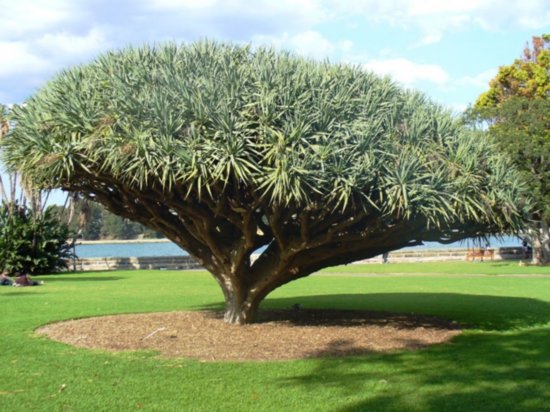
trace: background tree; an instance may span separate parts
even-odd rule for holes
[[[226,304],[225,321],[233,323],[251,323],[262,299],[275,288],[328,266],[347,263],[425,241],[452,242],[470,237],[519,228],[523,208],[518,201],[522,194],[514,168],[486,140],[463,128],[450,114],[418,93],[403,90],[390,81],[355,67],[316,62],[269,50],[202,42],[190,45],[133,48],[105,54],[92,63],[62,72],[16,112],[17,127],[3,143],[4,159],[11,169],[19,171],[37,187],[54,187],[76,192],[103,205],[114,213],[157,230],[190,253],[211,272],[223,291]]]
[[[495,107],[506,101],[512,97],[522,97],[530,99],[548,99],[550,92],[550,83],[549,79],[550,73],[550,34],[544,34],[541,36],[533,36],[532,41],[532,48],[527,44],[524,49],[522,58],[516,59],[510,66],[501,66],[496,76],[489,83],[489,90],[480,95],[476,103],[476,107],[481,108],[490,108]]]
[[[475,114],[480,118],[489,122],[489,133],[500,148],[511,157],[521,173],[530,190],[530,194],[535,202],[530,224],[524,236],[530,240],[533,246],[533,261],[538,264],[550,261],[550,234],[549,230],[550,218],[550,34],[532,38],[532,48],[526,46],[522,58],[515,60],[512,65],[500,67],[497,75],[490,83],[490,89],[479,97],[475,106]]]
[[[0,272],[11,274],[21,273],[30,274],[40,274],[51,273],[67,267],[66,261],[73,256],[67,241],[69,234],[68,228],[56,218],[52,210],[46,208],[48,194],[31,187],[25,179],[21,179],[17,172],[0,176]],[[0,140],[8,134],[10,127],[10,112],[7,107],[0,105]]]
[[[70,211],[70,207],[56,205],[50,206],[63,222],[69,222],[69,226],[70,232],[77,235],[77,239],[88,240],[134,239],[141,238],[158,238],[163,236],[159,233],[140,224],[113,214],[107,210],[100,204],[93,202],[76,201],[74,204],[73,218],[69,220]]]
[[[128,219],[109,213],[104,218],[102,228],[101,237],[104,239],[133,239],[137,238],[140,232],[141,225]]]

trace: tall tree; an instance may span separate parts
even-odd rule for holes
[[[522,97],[530,99],[548,99],[550,94],[550,34],[544,34],[541,36],[533,36],[531,49],[527,43],[523,51],[523,56],[515,60],[511,65],[499,67],[498,73],[489,83],[489,90],[481,94],[476,103],[476,108],[493,108],[513,97]]]
[[[104,215],[104,217],[101,232],[101,237],[105,239],[135,239],[139,233],[142,226],[137,223],[110,213]]]
[[[5,162],[39,187],[55,187],[76,192],[102,203],[114,213],[157,230],[197,258],[219,283],[226,301],[225,321],[239,324],[251,322],[262,299],[275,288],[328,266],[348,263],[426,241],[451,242],[475,236],[519,228],[523,211],[518,200],[523,194],[515,169],[484,139],[465,129],[446,111],[415,92],[402,90],[387,78],[381,78],[355,67],[316,62],[263,49],[202,42],[189,45],[133,48],[107,54],[88,65],[67,70],[56,77],[16,112],[17,128],[3,143]]]
[[[515,60],[513,64],[500,67],[496,76],[490,83],[490,89],[479,97],[475,106],[475,112],[480,118],[489,121],[489,133],[500,148],[512,158],[530,189],[530,193],[535,202],[530,224],[525,234],[530,240],[533,246],[533,262],[538,264],[550,262],[550,76],[550,34],[532,38],[532,48],[526,46],[522,58]]]

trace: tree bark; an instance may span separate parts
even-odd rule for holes
[[[243,299],[242,295],[238,293],[235,293],[226,299],[225,306],[224,321],[227,323],[240,325],[252,323],[255,321],[257,311],[261,299],[256,299],[249,297]]]
[[[550,230],[547,222],[543,221],[538,221],[528,232],[531,239],[532,245],[533,247],[532,264],[539,265],[546,264],[550,262]]]
[[[254,272],[251,269],[244,277],[242,272],[239,276],[225,276],[217,277],[222,288],[225,299],[225,307],[224,320],[226,323],[242,325],[252,323],[255,321],[258,308],[262,300],[272,289],[265,288],[268,285],[262,285],[261,282],[251,286],[250,282]]]

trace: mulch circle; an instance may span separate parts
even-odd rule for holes
[[[297,311],[285,310],[268,310],[260,312],[258,322],[250,325],[230,325],[223,322],[223,313],[212,311],[172,312],[116,315],[81,319],[46,325],[38,329],[37,333],[58,341],[84,348],[102,349],[110,351],[139,350],[154,350],[167,357],[187,357],[205,361],[258,360],[262,361],[345,356],[405,349],[418,349],[429,345],[445,343],[461,332],[456,323],[438,318],[418,315],[342,310],[301,309]]]

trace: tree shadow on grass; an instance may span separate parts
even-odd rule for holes
[[[506,333],[497,332],[466,335],[457,338],[450,344],[435,346],[419,352],[405,352],[334,359],[321,359],[310,361],[311,368],[307,372],[283,378],[280,383],[284,388],[290,385],[302,386],[309,391],[329,389],[339,391],[343,398],[356,399],[336,410],[348,412],[363,411],[482,411],[539,411],[550,410],[550,336],[550,328]]]
[[[21,290],[21,288],[12,288],[17,290],[11,290],[6,293],[2,293],[2,297],[15,297],[25,295],[25,296],[36,295],[43,295],[43,293],[33,290],[33,291],[29,293],[25,290]],[[27,289],[31,287],[26,287],[22,289]]]
[[[85,282],[90,281],[94,282],[113,281],[124,279],[124,277],[114,276],[100,276],[94,275],[96,276],[81,276],[59,277],[45,277],[43,278],[46,284],[52,282],[50,283],[59,282]]]
[[[449,293],[376,293],[372,294],[356,294],[280,297],[267,298],[262,304],[261,310],[285,310],[289,314],[294,304],[301,304],[304,314],[308,309],[319,308],[425,314],[460,322],[465,328],[470,327],[475,329],[454,338],[451,342],[419,350],[364,354],[350,342],[343,339],[336,339],[323,348],[316,350],[297,372],[290,371],[277,382],[282,388],[301,387],[309,393],[327,391],[336,394],[343,401],[337,409],[342,412],[377,411],[550,411],[550,303],[529,298]],[[353,354],[355,348],[358,352],[356,356],[330,357],[336,350]],[[223,303],[208,305],[210,309],[222,309]]]
[[[348,309],[400,313],[410,313],[436,316],[445,319],[459,322],[462,327],[491,331],[495,330],[500,331],[543,325],[550,322],[550,303],[531,298],[445,293],[376,293],[372,294],[352,294],[301,296],[283,298],[268,298],[262,304],[261,309],[289,309],[298,304],[305,309],[316,308]]]
[[[509,267],[511,263],[509,259],[508,261],[498,262],[484,262],[484,264],[493,267]],[[518,262],[519,262],[519,260],[515,261]]]
[[[550,321],[550,303],[527,298],[454,294],[410,293],[388,293],[384,294],[311,296],[268,299],[263,306],[267,308],[288,308],[297,303],[306,308],[311,307],[349,308],[370,310],[389,310],[402,313],[424,313],[458,321],[477,330],[458,336],[449,343],[435,346],[419,351],[404,351],[381,354],[377,353],[333,359],[323,356],[341,348],[352,354],[351,342],[336,340],[311,355],[317,359],[308,361],[309,371],[281,379],[281,386],[295,385],[302,386],[308,390],[335,390],[351,401],[337,410],[348,412],[363,411],[469,411],[473,410],[494,411],[510,410],[519,411],[550,411],[550,329],[547,325]]]

